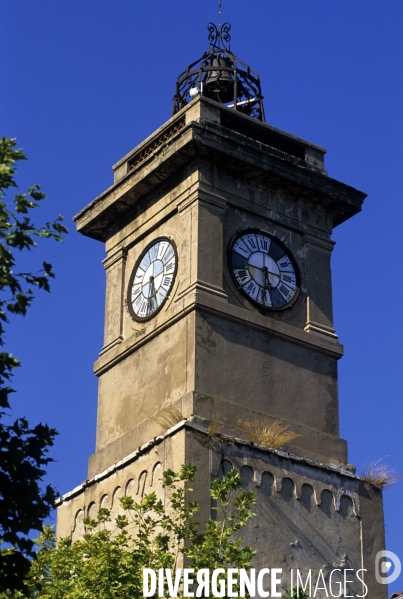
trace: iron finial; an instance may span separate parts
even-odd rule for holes
[[[226,50],[230,50],[229,44],[231,37],[229,33],[231,27],[231,23],[225,23],[221,26],[217,27],[214,23],[210,22],[207,26],[209,32],[208,39],[212,48],[221,48],[221,41],[223,46]]]

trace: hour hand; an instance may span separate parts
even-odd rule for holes
[[[263,266],[263,279],[264,277],[263,286],[264,290],[267,289],[269,289],[271,286],[269,278],[269,272],[267,266]]]

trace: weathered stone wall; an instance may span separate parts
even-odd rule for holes
[[[358,477],[350,472],[326,466],[279,451],[269,450],[232,437],[211,437],[203,426],[184,422],[139,449],[120,463],[115,464],[64,497],[58,509],[57,531],[59,536],[69,536],[75,541],[84,533],[83,518],[94,515],[101,506],[110,509],[113,517],[121,513],[118,497],[131,494],[138,501],[143,495],[152,491],[166,504],[166,497],[161,481],[162,472],[169,468],[178,469],[182,463],[191,461],[199,465],[192,498],[200,503],[199,521],[212,515],[209,488],[211,480],[234,466],[240,470],[243,486],[256,494],[255,516],[242,533],[246,543],[258,551],[253,563],[254,568],[282,568],[284,588],[289,588],[291,570],[299,570],[304,580],[311,569],[314,585],[320,569],[327,583],[332,570],[340,569],[342,573],[333,575],[334,582],[343,577],[343,569],[351,569],[347,578],[355,581],[348,586],[350,595],[363,595],[363,586],[354,573],[362,568],[367,570],[362,576],[370,591],[369,598],[374,599],[385,599],[385,587],[376,582],[374,574],[375,555],[384,545],[382,497],[381,492],[365,483]]]
[[[343,353],[333,328],[330,267],[332,219],[327,203],[315,202],[299,179],[280,181],[284,165],[279,163],[269,174],[263,163],[269,148],[246,148],[234,145],[229,131],[222,127],[211,132],[212,141],[226,143],[229,147],[211,157],[199,149],[188,162],[175,169],[157,185],[148,188],[123,217],[117,218],[107,233],[105,336],[104,347],[94,369],[99,378],[97,450],[101,455],[91,458],[90,474],[127,454],[156,433],[152,420],[155,413],[169,405],[190,404],[184,399],[189,392],[213,397],[218,412],[226,411],[228,403],[235,406],[226,419],[235,428],[243,406],[266,417],[282,419],[299,433],[300,441],[295,447],[301,454],[339,464],[347,461],[346,444],[339,439],[337,376],[337,361]],[[301,276],[301,294],[294,306],[281,313],[263,312],[243,297],[231,278],[226,256],[229,243],[239,228],[262,228],[284,241],[297,261]],[[147,322],[139,323],[132,320],[127,307],[127,285],[138,256],[151,241],[161,235],[171,236],[178,248],[178,269],[176,281],[164,309]],[[137,180],[156,174],[163,168],[161,158],[147,161],[136,170]],[[176,147],[177,155],[189,132],[185,127],[169,148]],[[117,200],[120,182],[109,194]],[[188,416],[199,413],[194,401]],[[327,175],[320,171],[321,180],[327,180]],[[188,120],[189,126],[200,122]]]

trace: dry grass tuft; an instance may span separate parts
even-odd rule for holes
[[[288,425],[285,425],[277,421],[275,421],[269,424],[265,424],[256,419],[251,421],[247,420],[238,419],[238,423],[249,435],[252,442],[256,444],[279,450],[284,448],[285,445],[291,441],[299,437],[300,435],[290,430]]]
[[[402,476],[393,471],[389,465],[382,463],[382,458],[362,467],[361,476],[364,481],[380,489],[388,487],[396,483]]]
[[[223,435],[220,431],[221,428],[226,425],[227,420],[226,418],[221,422],[219,422],[214,419],[209,420],[207,425],[208,431],[207,437],[211,442],[215,442],[220,444],[223,443],[228,443],[234,446],[234,438],[227,434]]]
[[[220,423],[213,419],[208,421],[208,437],[212,437],[213,438],[217,437],[220,427]]]
[[[161,410],[155,415],[151,418],[165,430],[169,429],[184,419],[182,414],[180,410],[176,408],[172,407],[168,407]]]

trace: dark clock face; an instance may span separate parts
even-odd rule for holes
[[[283,243],[275,237],[263,231],[255,229],[250,229],[239,232],[233,239],[229,248],[229,264],[231,273],[240,291],[251,301],[261,307],[272,310],[282,310],[291,306],[296,300],[299,294],[300,284],[299,273],[295,262],[291,254]]]
[[[160,310],[167,299],[173,285],[176,274],[178,261],[176,247],[173,241],[166,237],[160,237],[149,244],[138,258],[129,281],[127,302],[130,314],[137,321],[145,321],[151,318]]]

